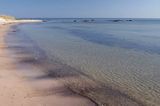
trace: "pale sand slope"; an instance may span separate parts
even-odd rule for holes
[[[22,68],[17,68],[15,62],[16,64],[16,59],[15,61],[14,56],[10,55],[4,42],[4,37],[10,26],[6,25],[0,25],[0,106],[95,106],[92,102],[87,99],[72,93],[67,89],[66,89],[62,83],[57,80],[49,79],[44,80],[32,81],[27,80],[24,76],[26,76],[25,72],[30,71],[29,68],[24,69]],[[35,68],[35,72],[37,75],[37,71]],[[40,73],[38,74],[42,74],[44,73]],[[32,72],[34,69],[33,67]],[[34,75],[34,73],[31,74]],[[29,72],[28,75],[30,74]]]
[[[10,24],[15,23],[30,23],[43,22],[42,20],[28,20],[30,19],[26,20],[6,20],[2,18],[0,18],[0,25],[7,24],[8,24],[12,23]]]

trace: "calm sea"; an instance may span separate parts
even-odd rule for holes
[[[26,39],[30,39],[40,48],[45,52],[50,59],[57,59],[63,63],[81,71],[91,77],[105,84],[113,84],[118,86],[124,91],[130,92],[135,96],[151,104],[156,105],[160,104],[160,40],[160,19],[124,19],[120,20],[114,19],[42,19],[47,21],[43,23],[29,24],[25,24],[17,26],[17,28]]]

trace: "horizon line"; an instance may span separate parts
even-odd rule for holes
[[[160,19],[160,17],[158,17],[152,18],[154,17],[150,18],[146,17],[145,18],[141,17],[130,18],[130,17],[123,18],[119,17],[115,18],[117,17],[112,18],[114,17],[15,17],[18,18],[50,18],[54,19],[52,18],[57,19],[63,18],[62,19],[66,18],[64,19],[74,19],[72,18],[81,19],[90,19],[88,18],[93,19],[97,19],[95,18],[100,19]]]

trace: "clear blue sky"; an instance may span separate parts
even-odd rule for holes
[[[13,16],[20,17],[56,17],[54,18],[63,17],[88,17],[115,18],[142,18],[160,18],[160,0],[0,0],[0,14],[15,15]]]

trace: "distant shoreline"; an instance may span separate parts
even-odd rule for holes
[[[16,19],[15,17],[2,15],[1,17],[0,15],[0,26],[2,24],[6,24],[19,23],[32,23],[39,22],[43,22],[43,20],[29,19]]]
[[[35,23],[44,22],[41,20],[8,20],[10,21],[5,21],[2,23],[1,21],[0,25],[3,24],[1,25],[5,24],[9,24],[20,23]]]

